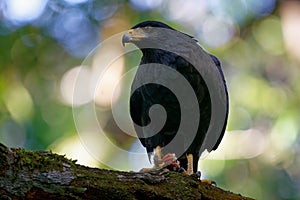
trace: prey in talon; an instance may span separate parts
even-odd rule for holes
[[[149,170],[174,167],[175,171],[183,171],[189,175],[197,173],[199,156],[205,151],[209,152],[217,149],[222,139],[225,132],[227,122],[229,106],[228,94],[224,75],[218,58],[208,53],[202,48],[194,37],[178,31],[167,25],[161,22],[155,21],[145,21],[134,26],[129,30],[125,32],[122,38],[122,42],[123,46],[128,43],[134,44],[142,53],[142,57],[131,87],[130,100],[130,115],[134,124],[134,128],[141,143],[146,149],[150,160],[153,153],[153,167]]]
[[[153,154],[153,167],[151,168],[143,168],[139,171],[142,172],[148,172],[161,170],[166,169],[173,171],[175,171],[180,168],[179,163],[176,158],[175,154],[173,154],[169,153],[163,156],[162,155],[161,147],[159,146],[158,146],[154,149]]]

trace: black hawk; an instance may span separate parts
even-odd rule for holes
[[[211,55],[204,51],[193,37],[178,31],[163,23],[156,21],[145,21],[134,26],[123,35],[122,43],[134,43],[142,52],[142,58],[134,79],[131,90],[130,105],[130,114],[140,141],[147,151],[149,156],[154,154],[154,167],[166,167],[178,162],[173,160],[178,160],[180,165],[190,174],[196,172],[200,155],[205,150],[209,152],[216,149],[222,140],[226,128],[228,113],[228,96],[226,84],[219,60],[215,56]],[[185,86],[187,82],[189,87]],[[190,93],[192,88],[193,94]]]

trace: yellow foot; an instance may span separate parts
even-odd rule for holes
[[[193,155],[192,154],[188,154],[187,157],[188,162],[187,167],[187,175],[192,175],[193,173]]]
[[[158,146],[154,149],[153,154],[153,159],[154,167],[152,168],[161,168],[165,165],[164,164],[162,160],[162,157],[161,148],[162,147]]]

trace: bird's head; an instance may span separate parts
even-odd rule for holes
[[[139,47],[145,46],[149,43],[158,42],[162,39],[163,35],[162,36],[162,31],[158,31],[165,29],[174,30],[174,29],[167,25],[161,22],[155,21],[146,21],[138,24],[134,26],[124,34],[122,38],[122,42],[123,46],[127,43],[132,43]]]

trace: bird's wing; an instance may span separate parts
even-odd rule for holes
[[[169,42],[171,43],[176,40],[176,45],[170,46],[169,50],[181,56],[194,66],[196,70],[200,73],[203,78],[208,89],[211,101],[211,118],[209,126],[207,133],[200,150],[200,154],[206,150],[209,152],[216,149],[221,141],[223,137],[225,130],[227,122],[228,114],[228,94],[225,80],[224,75],[222,71],[220,61],[216,57],[209,54],[198,44],[194,38],[186,34],[183,34],[179,32],[170,31],[164,34],[165,38],[163,38],[166,43]],[[204,116],[200,117],[200,119]]]
[[[216,150],[218,147],[224,135],[227,123],[228,116],[229,110],[229,100],[227,88],[224,74],[221,67],[221,64],[217,57],[210,55],[210,56],[214,62],[222,78],[222,79],[224,86],[225,91],[224,96],[225,94],[224,100],[225,100],[224,104],[226,111],[225,119],[221,133],[216,141],[215,145],[213,146],[212,150]]]

